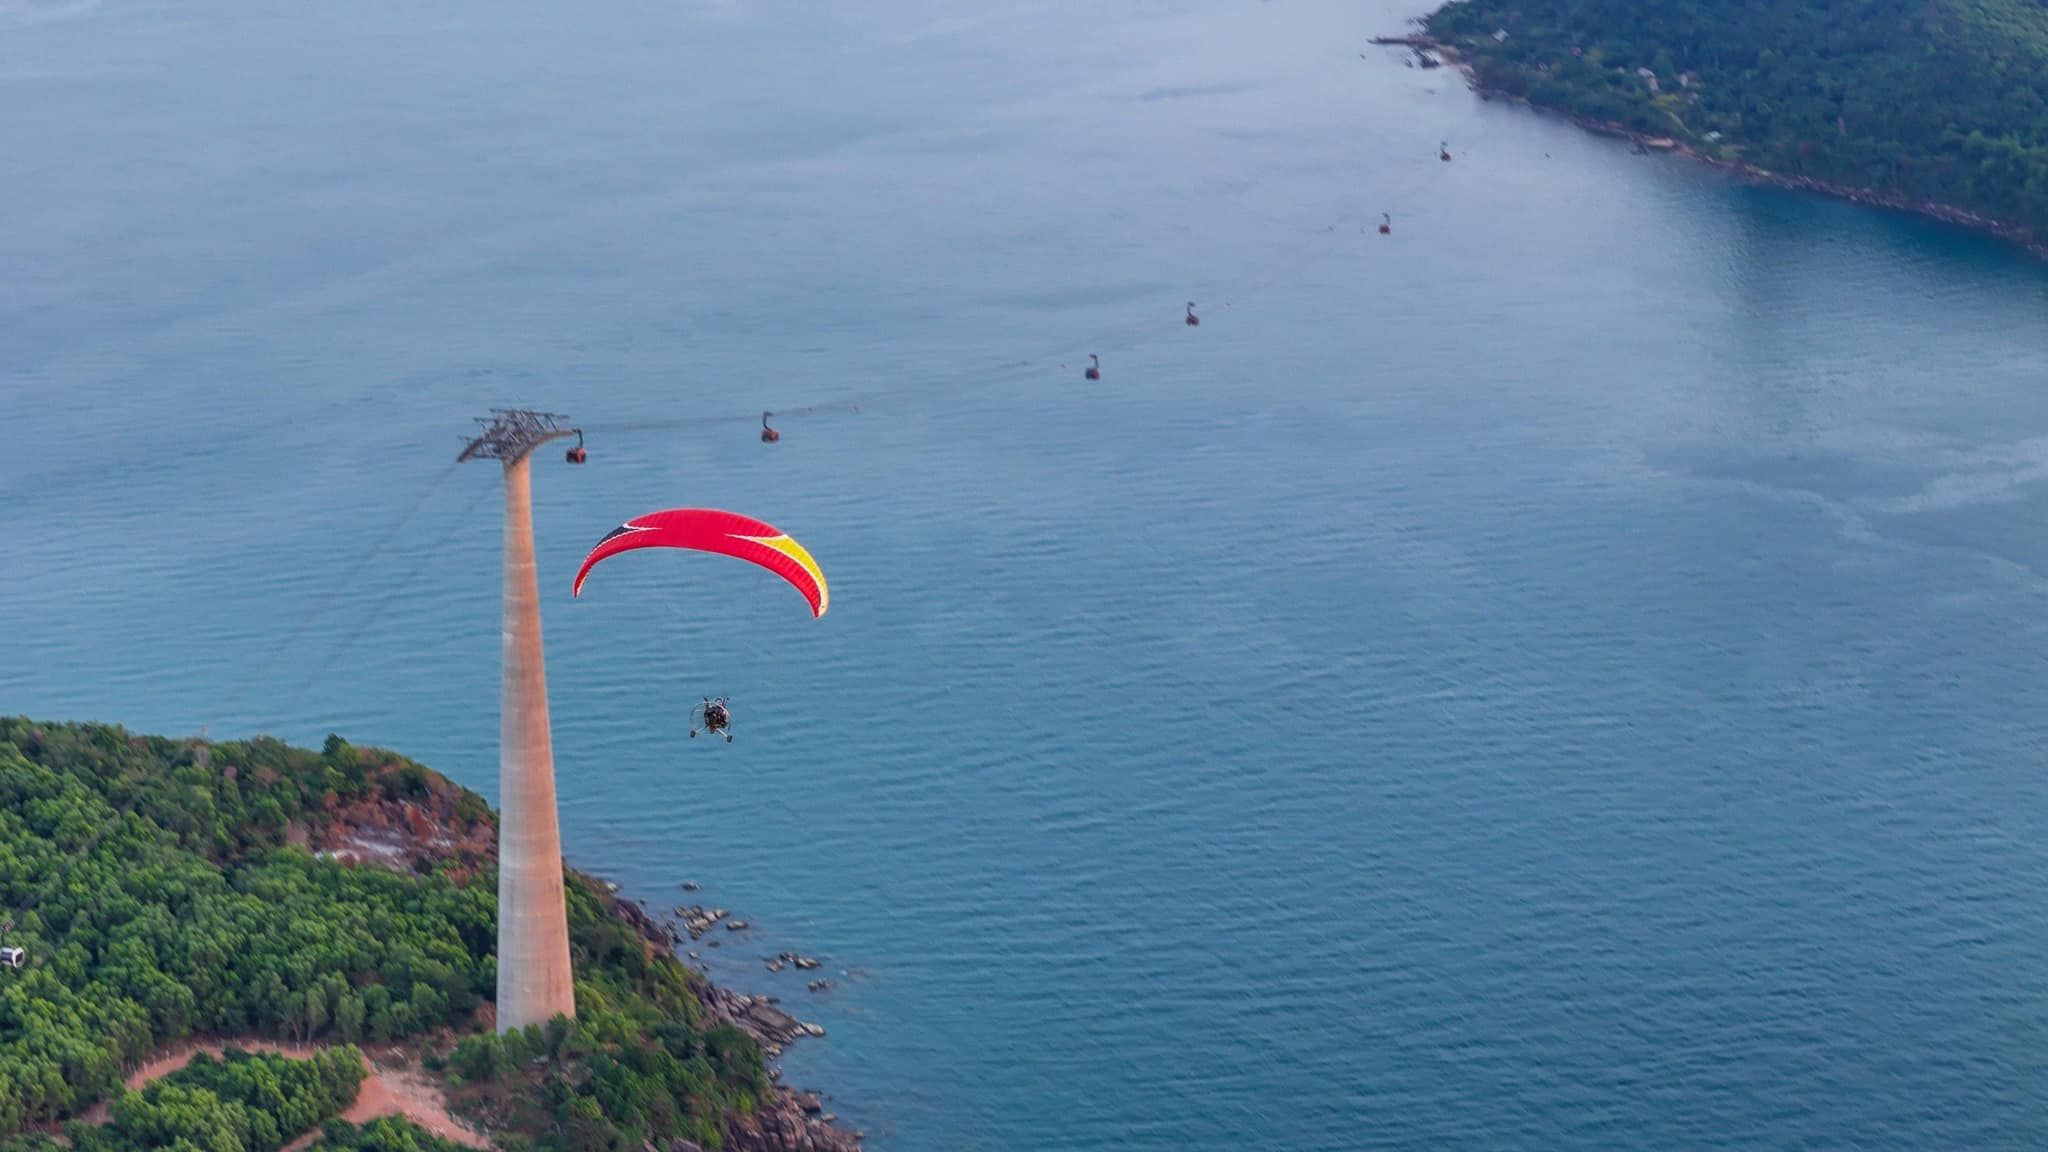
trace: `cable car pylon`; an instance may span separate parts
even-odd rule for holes
[[[493,409],[491,417],[479,418],[480,433],[467,441],[456,462],[492,458],[502,463],[505,503],[501,687],[497,1009],[496,1028],[500,1034],[562,1016],[574,1018],[575,1010],[531,510],[531,456],[536,449],[557,439],[576,438],[567,461],[584,462],[582,430],[567,426],[562,415],[523,409]]]

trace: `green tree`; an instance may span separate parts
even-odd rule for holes
[[[308,987],[304,993],[305,1003],[304,1014],[306,1034],[309,1038],[320,1034],[327,1027],[328,1019],[326,990],[321,987]]]

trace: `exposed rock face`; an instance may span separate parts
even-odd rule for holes
[[[646,912],[644,908],[633,902],[615,900],[612,906],[615,914],[629,924],[644,938],[657,945],[672,944],[677,940],[677,935],[672,928],[657,921]]]
[[[742,1009],[734,1021],[761,1040],[778,1044],[785,1044],[805,1033],[802,1023],[765,1000],[757,998],[735,997]]]
[[[819,1120],[808,1118],[793,1096],[785,1091],[778,1095],[776,1105],[748,1117],[732,1116],[724,1131],[727,1147],[742,1152],[861,1152],[858,1137]]]

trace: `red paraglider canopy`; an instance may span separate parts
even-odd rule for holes
[[[792,538],[768,523],[739,514],[723,510],[680,508],[656,512],[627,521],[607,534],[586,557],[576,575],[572,595],[578,596],[587,575],[598,562],[619,553],[647,547],[668,547],[713,552],[745,560],[773,571],[802,592],[816,617],[822,617],[829,604],[829,589],[821,570],[806,550]]]

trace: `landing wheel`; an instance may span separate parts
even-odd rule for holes
[[[732,742],[733,736],[728,733],[725,738],[728,743]]]
[[[697,735],[697,732],[694,728],[689,731],[689,736],[694,739]]]

